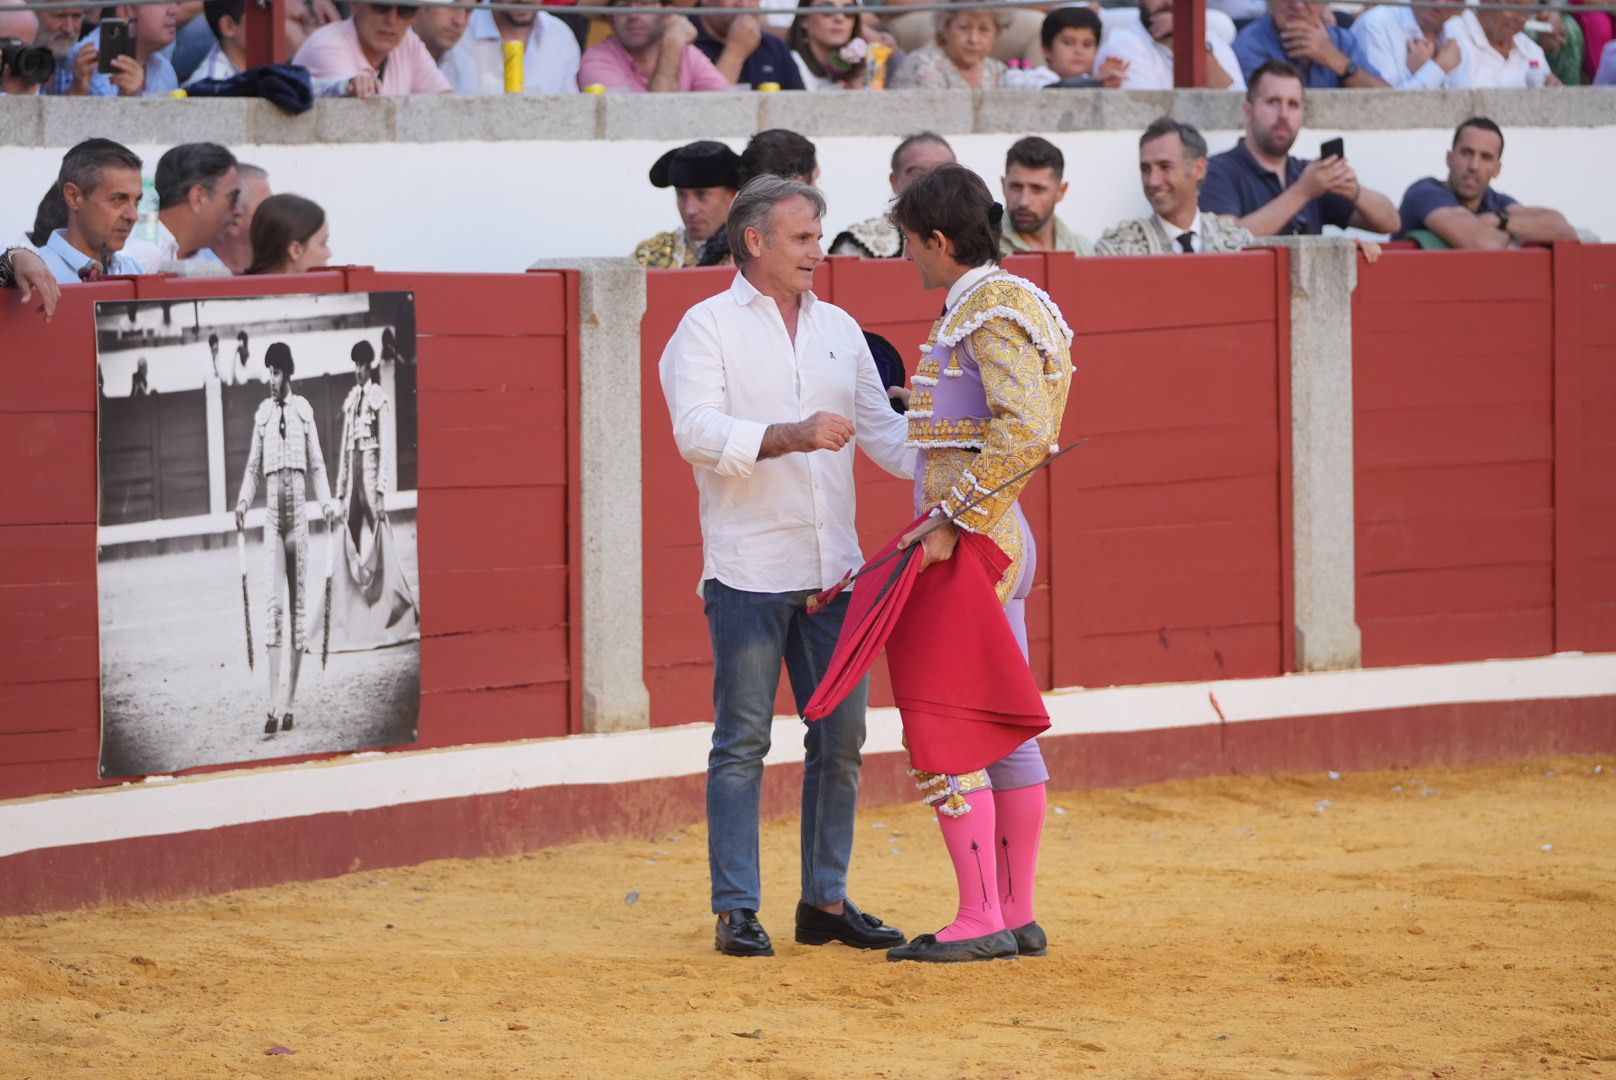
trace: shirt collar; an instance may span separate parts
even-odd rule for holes
[[[69,242],[67,235],[68,230],[64,228],[53,231],[44,247],[63,261],[75,273],[93,260],[75,247]],[[108,268],[103,265],[102,272],[108,272]]]
[[[772,298],[767,297],[754,287],[742,272],[738,270],[730,287],[730,294],[738,306],[747,307],[759,298],[768,299],[773,304]],[[803,294],[801,308],[802,313],[807,313],[818,299],[811,290]]]
[[[1176,238],[1185,232],[1190,232],[1199,237],[1201,229],[1200,215],[1198,209],[1190,224],[1184,228],[1180,228],[1167,221],[1159,213],[1155,214],[1155,219],[1170,241],[1176,244]]]
[[[495,40],[500,38],[501,34],[491,11],[483,10],[473,10],[468,30],[472,37],[482,40]],[[534,42],[542,36],[544,19],[548,16],[546,12],[538,11],[528,37],[529,43]]]
[[[963,298],[966,293],[982,280],[1000,269],[998,265],[993,263],[988,263],[966,271],[954,284],[949,290],[945,302],[946,308],[951,309]]]

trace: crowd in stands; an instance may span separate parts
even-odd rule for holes
[[[903,0],[887,0],[887,14],[791,11],[788,0],[702,0],[703,14],[683,14],[697,0],[675,0],[671,7],[635,7],[647,0],[608,0],[625,12],[593,21],[536,0],[522,0],[511,10],[491,10],[470,0],[440,6],[324,0],[287,0],[285,30],[292,51],[278,59],[306,78],[309,96],[689,91],[1031,88],[1095,87],[1163,89],[1172,87],[1173,0],[1142,0],[1122,6],[1076,5],[1048,11],[988,9],[960,0],[937,12],[905,12]],[[1616,82],[1616,17],[1600,9],[1568,17],[1528,0],[1501,0],[1480,11],[1461,3],[1369,6],[1353,17],[1316,0],[1210,0],[1205,40],[1208,86],[1243,91],[1260,65],[1278,59],[1297,68],[1306,88],[1391,87],[1405,90],[1511,88]],[[181,90],[219,94],[222,81],[249,79],[244,0],[192,0],[35,12],[25,0],[0,0],[0,37],[43,46],[55,62],[39,79],[5,68],[1,90],[7,94],[167,96]],[[797,8],[848,6],[854,0],[798,0]],[[108,61],[101,62],[103,29],[116,36]],[[506,49],[519,48],[517,71],[506,67]]]

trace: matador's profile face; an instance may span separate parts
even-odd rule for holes
[[[272,391],[275,401],[284,403],[289,395],[291,376],[289,372],[283,368],[272,369],[273,380],[272,385]]]

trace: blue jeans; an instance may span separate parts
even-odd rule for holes
[[[715,664],[715,725],[708,765],[707,803],[713,912],[760,908],[759,825],[764,759],[769,750],[775,698],[783,660],[800,715],[826,671],[846,613],[849,596],[841,595],[820,614],[809,616],[804,605],[811,592],[763,593],[739,591],[710,578],[702,584]],[[812,905],[834,904],[846,898],[869,685],[867,676],[831,715],[806,726],[802,799],[801,898]]]

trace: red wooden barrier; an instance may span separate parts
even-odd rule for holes
[[[381,274],[355,269],[277,279],[133,279],[66,288],[53,324],[0,297],[0,450],[7,464],[0,472],[0,798],[98,786],[99,676],[96,580],[96,414],[94,304],[97,300],[204,297],[340,291],[414,291],[416,298],[420,386],[419,558],[422,600],[420,748],[565,734],[579,728],[578,636],[571,631],[579,588],[576,494],[577,322],[575,277],[556,273],[498,276]]]
[[[1360,266],[1353,311],[1358,605],[1365,666],[1544,655],[1555,651],[1556,370],[1552,254],[1541,249],[1508,253],[1388,252],[1374,265]]]

